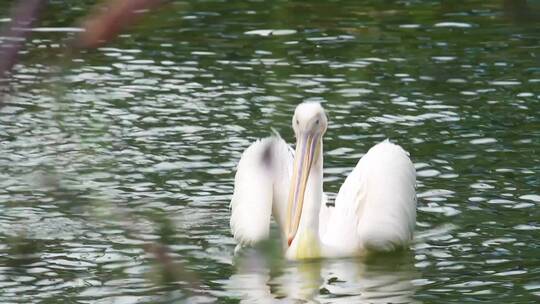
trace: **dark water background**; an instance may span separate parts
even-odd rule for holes
[[[78,31],[76,19],[88,12],[92,1],[51,1],[40,24],[35,28],[14,73],[5,104],[0,111],[0,303],[236,303],[311,302],[326,303],[537,303],[540,297],[540,2],[531,1],[177,1],[146,17],[143,22],[111,44],[97,50],[68,55],[64,46]],[[409,254],[385,257],[366,263],[354,260],[326,260],[307,263],[286,263],[273,243],[238,260],[233,257],[234,244],[228,226],[234,169],[242,151],[257,138],[267,136],[274,127],[289,142],[294,141],[289,120],[296,105],[303,101],[321,101],[329,114],[330,126],[325,139],[325,191],[336,192],[355,162],[374,144],[389,136],[410,152],[417,169],[419,197],[416,240]],[[150,243],[167,244],[170,251],[167,261],[156,260],[148,249]],[[0,7],[0,25],[9,21],[8,0]]]

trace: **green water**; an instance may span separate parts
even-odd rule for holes
[[[540,4],[536,1],[202,1],[173,2],[106,47],[68,56],[64,47],[75,34],[76,20],[90,10],[88,1],[51,1],[37,31],[33,32],[13,76],[5,104],[0,111],[0,303],[237,303],[309,302],[324,303],[537,303],[540,299]],[[297,103],[317,100],[325,106],[331,122],[325,138],[325,191],[334,194],[357,161],[373,144],[389,137],[410,152],[417,171],[418,211],[415,241],[409,252],[365,262],[354,260],[325,260],[306,263],[288,263],[281,258],[275,241],[235,259],[234,242],[229,231],[229,202],[233,188],[234,168],[243,150],[257,138],[267,136],[274,127],[289,142],[294,142],[289,120]],[[154,258],[150,244],[167,244],[168,257]],[[0,9],[0,25],[7,23],[8,4]]]

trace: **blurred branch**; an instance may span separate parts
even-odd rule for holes
[[[86,48],[96,48],[105,44],[111,41],[124,30],[129,26],[135,23],[144,13],[168,1],[166,0],[107,0],[105,4],[100,4],[94,8],[94,12],[90,14],[83,20],[82,25],[84,31],[78,36],[73,47]],[[3,94],[2,82],[6,85],[8,74],[17,62],[18,55],[31,31],[31,27],[38,18],[42,9],[48,0],[19,0],[14,6],[10,15],[11,22],[7,24],[0,33],[0,90],[0,108],[3,104]],[[68,49],[68,53],[72,50]]]
[[[189,292],[195,290],[200,290],[200,284],[194,274],[185,269],[184,265],[179,261],[177,261],[171,256],[169,247],[163,244],[157,242],[145,244],[144,248],[145,252],[151,255],[159,268],[157,273],[160,277],[160,281],[155,283],[162,284],[183,282],[188,288],[184,291]]]
[[[518,23],[536,22],[536,21],[540,20],[540,13],[531,6],[529,5],[528,1],[524,0],[503,0],[502,6],[505,16],[512,21]]]
[[[10,16],[11,21],[7,23],[0,33],[1,42],[0,47],[0,79],[3,79],[7,77],[7,73],[12,70],[13,66],[16,64],[19,52],[23,46],[27,38],[30,33],[30,29],[33,23],[37,20],[42,9],[45,6],[46,0],[23,0],[16,3],[12,8]],[[0,97],[0,105],[2,102],[1,95]]]
[[[171,222],[165,214],[148,214],[144,217],[151,215],[151,221],[157,224],[157,229],[156,233],[160,238],[152,242],[145,240],[141,247],[145,253],[149,255],[154,263],[151,271],[149,272],[152,282],[158,285],[176,284],[182,287],[187,296],[194,294],[194,291],[200,290],[200,283],[198,277],[192,272],[187,269],[182,261],[178,261],[168,245],[178,243],[174,236],[176,230],[172,221]],[[114,218],[114,228],[120,228],[124,231],[126,236],[140,241],[140,236],[144,234],[145,227],[138,224],[142,222],[142,217],[134,213],[130,208],[117,204],[113,204],[103,201],[101,205],[94,203],[89,210],[96,218],[97,222],[109,221]]]
[[[166,0],[107,0],[106,3],[95,7],[93,12],[84,19],[81,25],[84,31],[76,38],[74,45],[67,46],[66,55],[75,47],[82,48],[96,48],[111,41],[129,26],[134,24],[144,13],[166,2]],[[17,62],[17,57],[31,31],[32,26],[37,19],[47,0],[21,0],[15,5],[10,17],[12,19],[0,33],[0,80],[4,79]],[[167,243],[173,242],[171,235],[174,231],[171,222],[162,219],[159,232],[161,238],[160,241],[148,242],[143,246],[144,251],[152,257],[158,267],[162,283],[182,283],[187,285],[186,291],[200,289],[197,277],[185,268],[182,262],[176,261]],[[40,250],[32,239],[20,237],[13,242],[12,251],[17,256],[14,265],[34,262],[32,254]],[[127,234],[132,234],[135,238],[142,233],[133,223],[138,222],[129,210],[111,206],[106,212],[109,217],[116,211],[118,217],[124,219],[122,226]],[[55,195],[62,196],[77,196],[69,191],[63,191],[56,179],[50,181],[53,188],[57,189]],[[0,108],[3,103],[0,95]]]
[[[89,16],[83,21],[82,26],[84,30],[78,38],[76,42],[76,46],[82,48],[95,48],[111,41],[123,30],[137,21],[143,13],[165,2],[162,0],[109,0],[108,4],[96,7],[94,13]]]

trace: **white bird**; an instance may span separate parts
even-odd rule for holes
[[[416,216],[415,169],[405,150],[387,140],[372,147],[361,159],[343,184],[336,197],[334,206],[327,206],[323,188],[323,139],[328,123],[325,111],[319,103],[303,103],[297,106],[292,121],[296,139],[296,148],[294,152],[278,135],[256,141],[243,153],[237,168],[233,196],[231,202],[231,229],[239,248],[255,244],[268,238],[272,214],[280,227],[286,258],[293,260],[327,257],[343,257],[362,256],[376,252],[387,252],[407,247],[412,238]]]

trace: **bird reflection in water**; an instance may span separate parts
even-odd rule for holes
[[[414,267],[414,259],[411,252],[402,252],[359,259],[355,258],[345,259],[321,259],[298,262],[289,262],[256,249],[249,249],[235,259],[235,273],[229,278],[227,289],[241,299],[241,303],[381,303],[420,303],[414,297],[416,287],[413,281],[419,278],[419,274]]]

